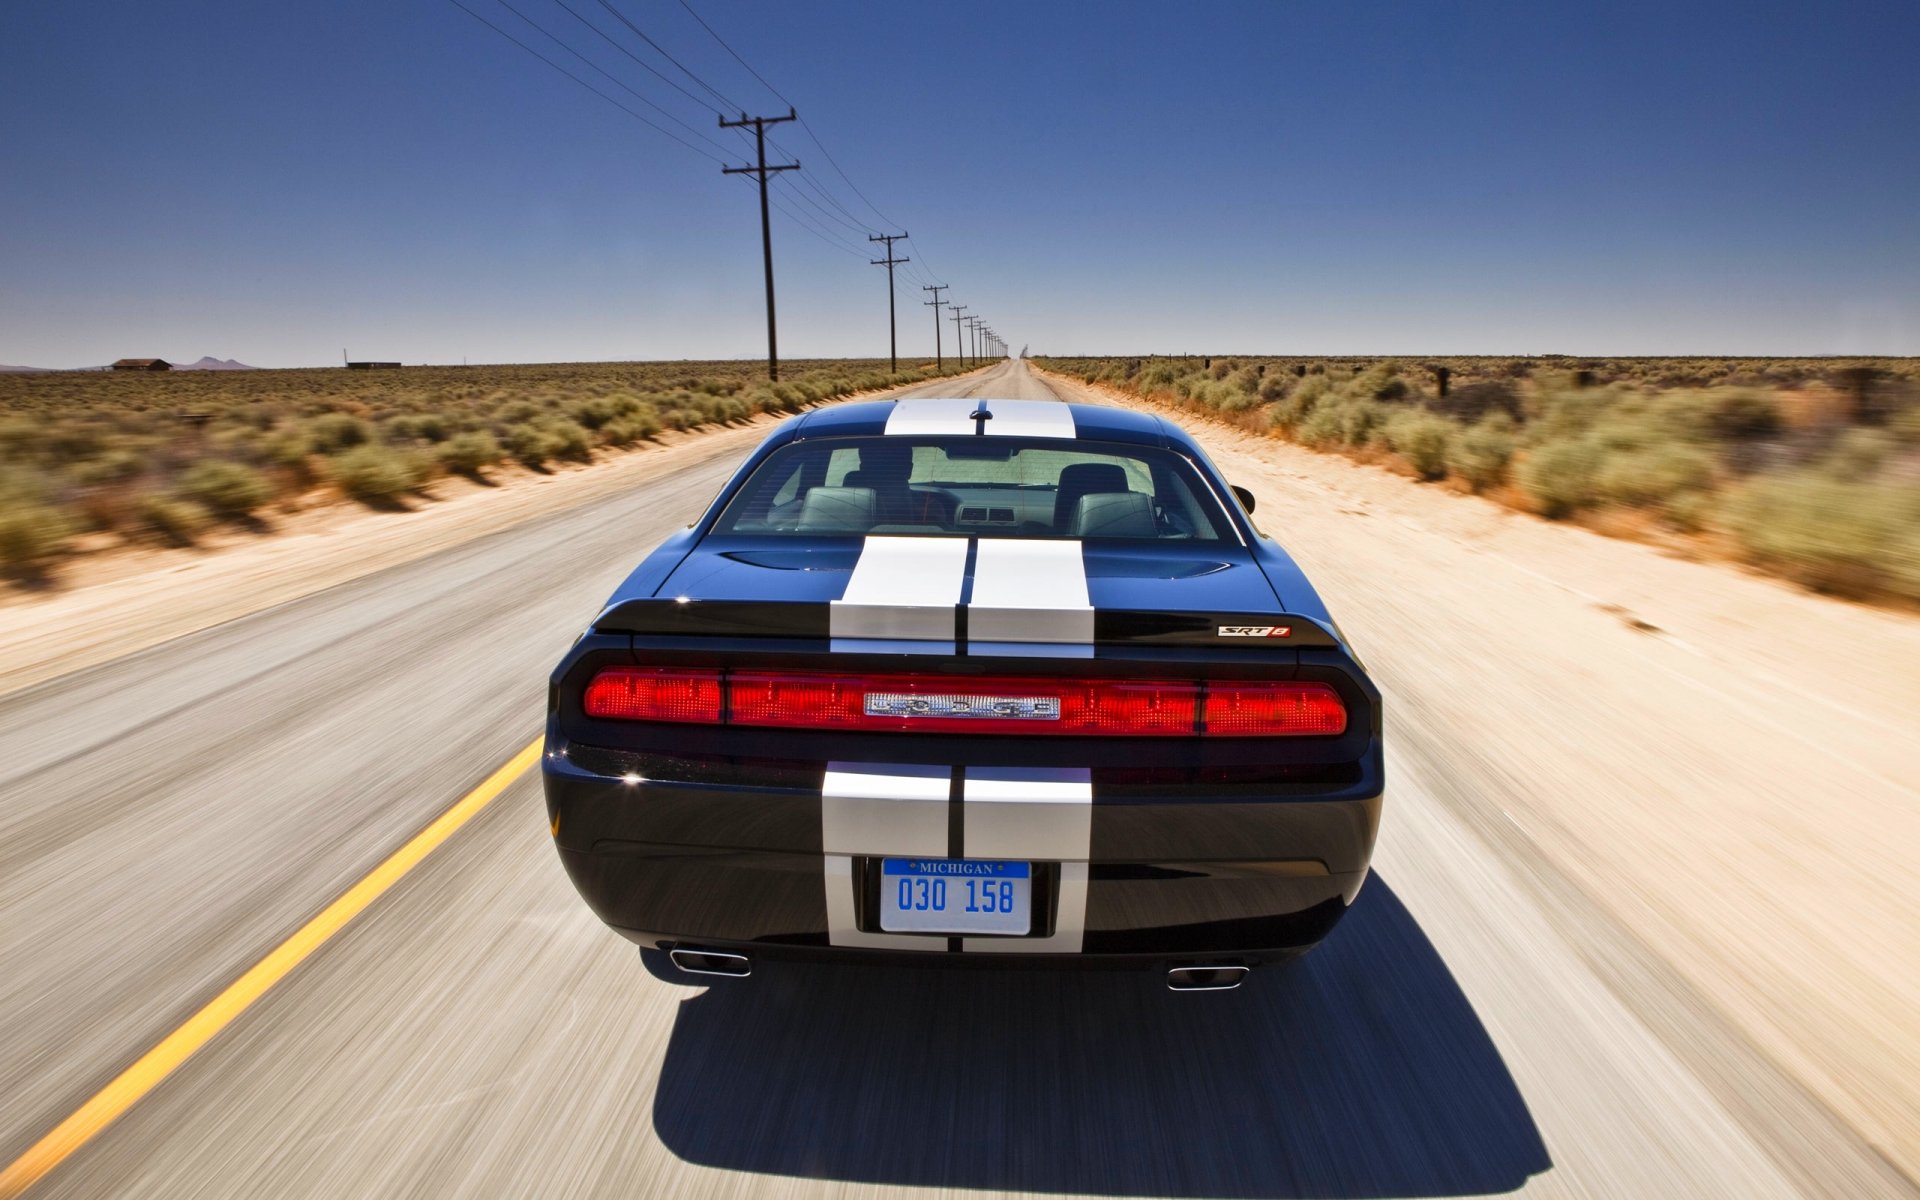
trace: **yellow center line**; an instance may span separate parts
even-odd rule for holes
[[[143,1097],[511,785],[539,759],[542,741],[537,738],[294,933],[0,1172],[0,1200],[12,1200],[60,1164]]]

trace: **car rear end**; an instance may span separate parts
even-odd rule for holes
[[[1038,513],[1029,528],[967,528],[969,507],[994,521],[993,493],[958,484],[913,485],[921,522],[940,491],[942,531],[882,532],[872,503],[860,528],[806,527],[842,519],[793,488],[786,518],[725,522],[741,500],[725,496],[669,566],[614,601],[553,673],[544,771],[550,821],[563,863],[589,905],[608,925],[645,947],[680,951],[682,963],[735,972],[759,956],[842,956],[959,963],[1166,963],[1205,985],[1318,942],[1361,888],[1378,825],[1383,784],[1379,695],[1328,619],[1284,607],[1241,513],[1222,534],[1094,537],[1092,525],[1136,504],[1109,496],[1072,498],[1079,537],[1046,526],[1047,501],[1069,498],[1056,477],[1052,495],[1007,493]],[[1192,488],[1225,491],[1204,463],[1190,462]]]

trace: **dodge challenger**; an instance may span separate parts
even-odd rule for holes
[[[590,908],[661,970],[737,977],[775,956],[946,963],[1133,965],[1159,969],[1178,990],[1230,989],[1253,968],[1294,956],[1325,938],[1362,887],[1378,827],[1384,778],[1380,695],[1301,569],[1252,519],[1253,496],[1229,484],[1185,431],[1155,416],[1104,406],[1015,400],[909,399],[841,404],[792,417],[772,431],[698,520],[657,547],[623,583],[551,675],[543,772],[549,822],[563,865]]]

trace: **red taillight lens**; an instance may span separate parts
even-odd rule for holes
[[[722,713],[722,679],[719,670],[693,670],[616,668],[601,671],[588,685],[583,702],[587,716],[611,719],[719,723]]]
[[[691,723],[723,723],[742,726],[939,733],[1176,737],[1337,736],[1346,730],[1347,714],[1340,696],[1326,684],[1231,681],[1127,680],[1023,676],[832,675],[796,672],[612,668],[599,673],[588,686],[584,702],[587,715],[600,718]]]
[[[1205,732],[1217,736],[1336,736],[1345,732],[1347,719],[1345,707],[1337,692],[1323,683],[1267,683],[1214,680],[1209,684],[1204,708]]]
[[[732,723],[773,727],[862,728],[864,698],[868,681],[862,677],[736,672],[730,677]]]

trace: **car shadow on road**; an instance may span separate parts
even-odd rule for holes
[[[1371,1197],[1508,1192],[1551,1165],[1547,1150],[1501,1057],[1435,949],[1383,880],[1375,876],[1329,942],[1300,961],[1261,973],[1236,992],[1176,995],[1139,973],[882,969],[768,964],[750,980],[720,984],[681,1004],[654,1101],[654,1127],[665,1145],[686,1161],[737,1170],[878,1184],[1134,1195],[1262,1197]]]

